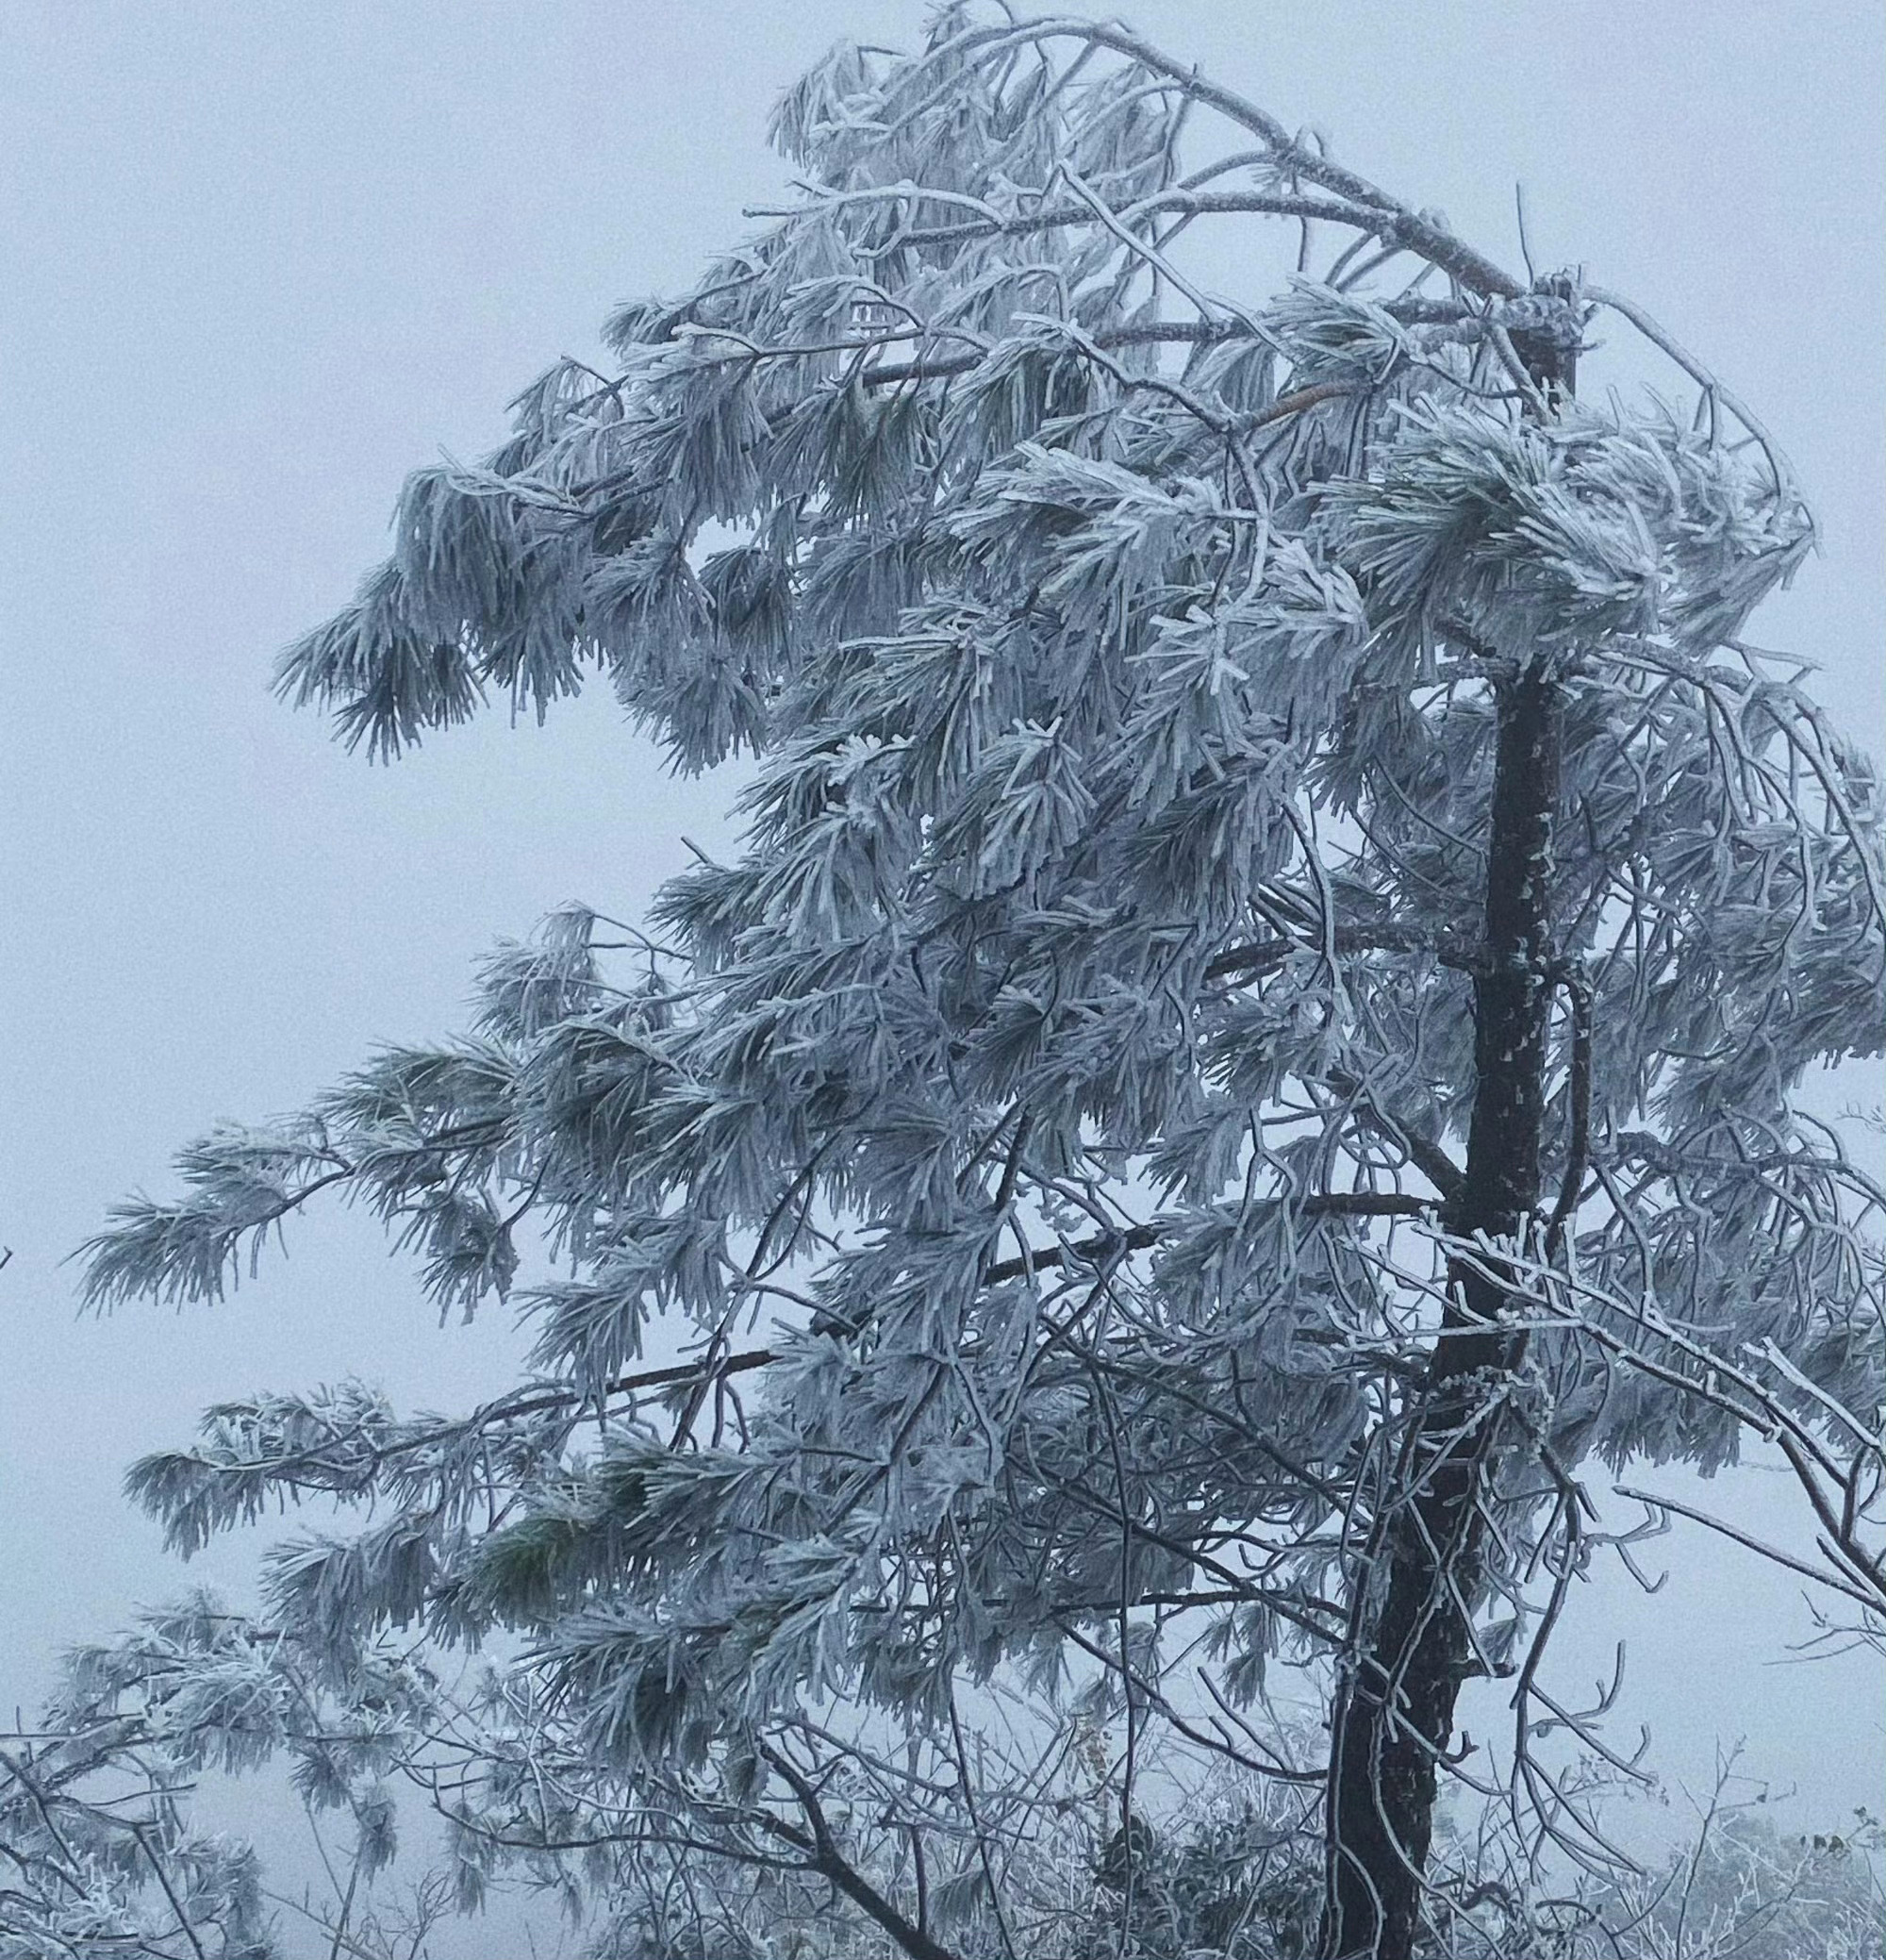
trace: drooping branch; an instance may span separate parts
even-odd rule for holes
[[[1067,17],[1051,17],[1001,27],[969,30],[937,52],[950,54],[1070,39],[1118,53],[1150,75],[1170,82],[1177,92],[1216,111],[1260,140],[1271,170],[1282,179],[1311,182],[1357,207],[1381,212],[1383,222],[1398,226],[1406,248],[1448,274],[1468,291],[1487,296],[1516,297],[1525,290],[1521,283],[1431,220],[1415,213],[1361,175],[1298,142],[1280,121],[1246,98],[1202,76],[1122,26]]]
[[[844,1854],[825,1815],[817,1788],[782,1752],[763,1743],[760,1752],[792,1791],[805,1818],[806,1827],[803,1831],[784,1820],[762,1814],[764,1826],[809,1853],[808,1868],[828,1880],[855,1903],[914,1960],[959,1960],[956,1954],[933,1937],[924,1927],[913,1921],[871,1884]]]

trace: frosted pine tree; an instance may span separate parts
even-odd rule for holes
[[[305,1203],[351,1193],[414,1251],[441,1307],[518,1297],[537,1330],[533,1376],[461,1419],[403,1418],[354,1386],[215,1411],[195,1446],[140,1465],[134,1487],[185,1551],[286,1493],[374,1507],[357,1533],[304,1533],[273,1554],[273,1610],[310,1642],[417,1624],[449,1641],[521,1629],[527,1674],[587,1774],[719,1819],[810,1819],[835,1763],[933,1762],[881,1815],[958,1778],[977,1938],[1018,1952],[961,1738],[971,1684],[1081,1686],[1114,1721],[1117,1818],[1132,1845],[1137,1768],[1155,1747],[1215,1752],[1324,1806],[1323,1955],[1395,1959],[1476,1908],[1430,1839],[1464,1680],[1511,1677],[1518,1741],[1508,1795],[1518,1828],[1593,1856],[1573,1795],[1530,1748],[1544,1642],[1588,1547],[1581,1462],[1727,1462],[1753,1421],[1827,1503],[1820,1560],[1837,1587],[1878,1603],[1879,1191],[1795,1093],[1813,1068],[1880,1045],[1882,879],[1876,778],[1744,623],[1812,544],[1802,494],[1757,419],[1630,303],[1574,274],[1522,281],[1251,105],[1115,26],[950,6],[910,58],[842,45],[785,97],[773,130],[799,189],[687,293],[619,312],[609,373],[560,362],[517,400],[512,437],[481,467],[422,470],[400,500],[393,556],[282,663],[281,689],[383,759],[497,699],[538,710],[600,676],[684,771],[755,756],[738,856],[688,872],[633,926],[571,910],[488,962],[476,1025],[436,1049],[387,1051],[293,1120],[211,1135],[184,1154],[182,1198],[125,1204],[90,1252],[92,1298],[215,1299]],[[1328,1760],[1285,1750],[1257,1699],[1279,1658],[1308,1661],[1332,1686]],[[1579,393],[1578,358],[1597,319],[1664,358],[1663,397]],[[860,1908],[907,1952],[945,1953],[918,1870],[897,1866]],[[1190,248],[1229,226],[1250,291],[1203,285]],[[559,1273],[514,1293],[522,1253],[542,1242]]]

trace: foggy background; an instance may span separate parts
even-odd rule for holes
[[[39,1700],[58,1652],[205,1575],[242,1594],[257,1540],[237,1541],[180,1569],[119,1495],[129,1459],[185,1440],[209,1400],[361,1373],[406,1407],[459,1408],[502,1387],[522,1345],[504,1310],[441,1330],[370,1219],[327,1209],[293,1225],[290,1256],[218,1308],[76,1319],[71,1251],[129,1189],[169,1190],[172,1152],[218,1118],[257,1119],[300,1104],[388,1039],[423,1039],[458,1027],[476,956],[567,898],[633,917],[694,839],[713,848],[728,784],[673,781],[603,689],[514,729],[501,706],[390,768],[372,768],[266,692],[273,655],[338,607],[378,556],[403,475],[444,449],[470,460],[502,437],[504,403],[559,353],[597,358],[596,327],[615,301],[681,287],[786,181],[763,137],[773,97],[837,35],[907,44],[923,24],[916,0],[0,0],[0,1240],[14,1251],[0,1278],[0,1707]],[[1886,8],[1861,4],[1288,0],[1138,0],[1133,25],[1294,125],[1317,124],[1340,157],[1516,267],[1513,185],[1523,180],[1539,266],[1577,264],[1646,306],[1750,402],[1792,457],[1823,520],[1824,552],[1753,630],[1824,662],[1820,695],[1877,755],[1882,693],[1882,104]],[[1670,1583],[1645,1602],[1616,1574],[1580,1591],[1554,1653],[1569,1692],[1606,1670],[1619,1633],[1631,1651],[1615,1738],[1652,1724],[1655,1762],[1675,1784],[1707,1785],[1716,1748],[1747,1737],[1743,1768],[1803,1793],[1790,1814],[1826,1829],[1877,1792],[1883,1720],[1877,1662],[1790,1658],[1814,1629],[1797,1582],[1681,1524],[1646,1554]],[[1777,1538],[1802,1531],[1804,1511],[1774,1474],[1747,1470],[1706,1493]]]

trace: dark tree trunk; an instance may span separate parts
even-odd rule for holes
[[[1510,1295],[1496,1272],[1457,1260],[1450,1266],[1444,1322],[1415,1397],[1408,1434],[1380,1511],[1356,1618],[1357,1642],[1333,1712],[1327,1817],[1328,1876],[1320,1950],[1324,1960],[1410,1960],[1419,1922],[1440,1757],[1449,1746],[1459,1688],[1473,1668],[1468,1621],[1481,1584],[1485,1504],[1502,1442],[1501,1390],[1523,1358],[1525,1337],[1497,1324]],[[1453,1232],[1514,1238],[1539,1209],[1547,1037],[1553,990],[1550,897],[1561,766],[1563,708],[1559,683],[1537,665],[1500,686],[1484,906],[1484,962],[1474,985],[1476,1088],[1464,1179],[1447,1214]],[[1520,356],[1548,396],[1572,385],[1571,352],[1536,342],[1519,346]]]

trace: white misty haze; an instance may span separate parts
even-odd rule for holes
[[[499,437],[505,399],[558,353],[587,354],[613,301],[681,285],[784,181],[763,136],[774,94],[835,36],[907,41],[923,17],[914,0],[744,0],[274,5],[9,0],[0,23],[0,140],[6,158],[0,629],[8,685],[0,864],[6,1009],[0,1310],[0,1694],[31,1704],[58,1650],[188,1581],[118,1494],[125,1462],[181,1437],[216,1397],[362,1373],[406,1404],[456,1407],[503,1384],[521,1344],[504,1315],[440,1331],[366,1218],[324,1215],[296,1231],[292,1255],[217,1309],[77,1321],[68,1254],[126,1189],[165,1187],[174,1148],[212,1121],[294,1106],[383,1041],[454,1028],[477,955],[567,897],[631,916],[695,839],[716,837],[727,785],[672,781],[601,692],[516,730],[499,713],[374,769],[267,695],[270,656],[338,606],[378,555],[402,475],[443,448],[470,457]],[[1886,617],[1882,535],[1882,14],[1877,5],[1356,5],[1144,0],[1128,10],[1143,32],[1294,122],[1320,125],[1339,154],[1514,262],[1513,183],[1525,182],[1534,259],[1576,263],[1646,305],[1746,397],[1791,453],[1823,519],[1825,549],[1757,632],[1823,661],[1822,698],[1877,750]],[[1607,1667],[1615,1631],[1633,1644],[1618,1734],[1650,1721],[1668,1774],[1705,1779],[1717,1740],[1747,1736],[1749,1767],[1802,1789],[1816,1822],[1875,1794],[1881,1736],[1878,1670],[1861,1658],[1778,1667],[1812,1622],[1788,1579],[1687,1529],[1650,1550],[1671,1585],[1647,1603],[1613,1583],[1580,1599],[1560,1652],[1570,1679]],[[1783,1489],[1758,1471],[1711,1492],[1776,1537],[1804,1526]],[[201,1563],[240,1586],[252,1549],[239,1543]]]

